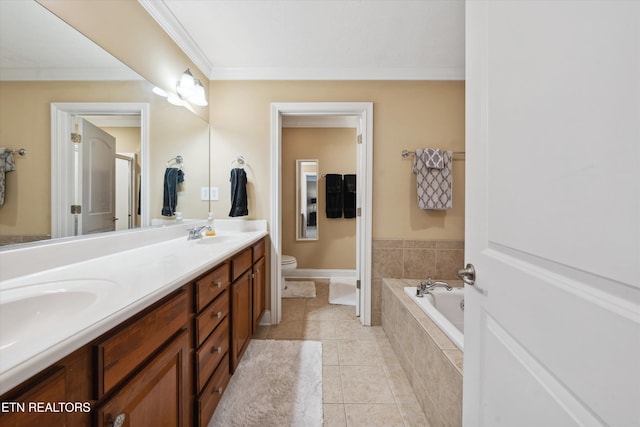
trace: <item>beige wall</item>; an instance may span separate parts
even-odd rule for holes
[[[401,157],[401,150],[425,147],[434,147],[464,152],[464,82],[458,81],[210,81],[210,121],[212,128],[212,181],[220,187],[221,200],[213,203],[213,210],[227,216],[229,209],[229,176],[230,162],[238,155],[244,155],[251,168],[249,172],[249,218],[270,218],[270,103],[275,102],[374,102],[373,196],[373,237],[377,239],[462,239],[464,235],[464,160],[454,160],[453,193],[453,208],[446,211],[422,211],[417,205],[415,176],[412,172],[412,161]]]
[[[41,4],[149,81],[168,92],[175,93],[176,82],[188,67],[195,77],[201,80],[206,91],[209,81],[198,68],[136,0],[36,0]],[[194,107],[194,112],[204,118],[208,117],[208,107]]]
[[[321,177],[328,173],[348,174],[356,172],[356,129],[316,128],[293,128],[282,130],[282,253],[296,256],[298,268],[319,269],[356,269],[356,219],[327,219],[325,212],[325,180]],[[317,220],[320,240],[296,241],[296,159],[318,159],[318,189]]]
[[[27,149],[28,153],[25,157],[17,156],[16,170],[7,174],[7,188],[4,206],[0,207],[0,235],[35,235],[50,234],[51,177],[51,139],[50,102],[145,102],[150,104],[150,195],[151,217],[159,217],[162,205],[162,182],[166,161],[179,154],[185,158],[185,189],[179,196],[179,207],[183,210],[185,218],[206,218],[208,203],[199,200],[199,188],[208,184],[209,125],[186,109],[168,104],[164,99],[152,94],[150,84],[146,82],[0,82],[0,146]]]

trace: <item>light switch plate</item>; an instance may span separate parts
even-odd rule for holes
[[[207,187],[201,187],[201,200],[206,201],[210,200],[209,199],[210,193],[210,189]]]
[[[210,200],[215,201],[219,200],[219,188],[217,187],[210,187],[209,190],[209,194]]]

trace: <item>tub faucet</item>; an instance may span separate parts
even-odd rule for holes
[[[453,288],[447,283],[443,281],[433,281],[431,277],[427,277],[429,278],[425,281],[421,281],[417,287],[416,294],[417,297],[422,297],[427,294],[433,289],[439,287],[444,287],[447,291],[451,291]]]
[[[196,227],[189,229],[188,241],[189,240],[201,239],[203,238],[202,233],[202,231],[208,228],[208,226],[199,226],[201,227]]]

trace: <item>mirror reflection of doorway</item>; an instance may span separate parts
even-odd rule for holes
[[[142,103],[51,103],[52,121],[52,164],[51,232],[52,238],[74,236],[88,233],[148,226],[149,197],[144,185],[148,181],[148,166],[149,105]],[[70,143],[69,135],[77,134],[82,135],[84,125],[97,127],[115,138],[116,143],[115,150],[89,148],[86,142],[90,136],[82,136],[79,142]],[[96,167],[95,174],[87,174],[82,158],[89,154],[90,163],[96,165],[103,160],[110,165]],[[84,230],[88,212],[104,218],[98,226]],[[109,182],[107,191],[98,191],[97,182]],[[118,168],[116,162],[125,162],[126,166]],[[83,192],[88,188],[93,188],[90,196]],[[99,142],[96,147],[106,147]],[[105,227],[108,218],[110,228]],[[122,173],[121,179],[115,178]],[[118,197],[118,193],[126,195]]]
[[[296,209],[298,213],[297,219],[297,233],[296,240],[318,240],[318,234],[317,202],[318,196],[318,160],[296,160],[296,175],[297,179],[296,204]]]

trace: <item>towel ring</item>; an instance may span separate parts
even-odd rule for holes
[[[169,167],[170,163],[175,160],[176,164],[181,168],[183,167],[183,157],[179,155],[175,157],[170,159],[166,162],[166,166]]]
[[[246,164],[246,162],[243,156],[238,156],[237,159],[233,160],[231,163],[232,167],[235,163],[236,164],[243,169]]]

